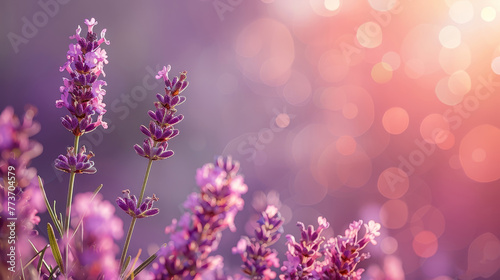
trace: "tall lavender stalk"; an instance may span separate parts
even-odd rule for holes
[[[179,134],[179,131],[173,127],[183,120],[184,116],[182,114],[176,115],[177,110],[176,107],[185,101],[187,97],[179,95],[188,87],[186,71],[181,72],[179,77],[174,77],[171,81],[167,75],[171,69],[170,64],[157,73],[156,79],[163,79],[165,83],[165,95],[157,93],[157,100],[154,104],[156,109],[147,111],[151,119],[148,127],[142,125],[139,130],[148,137],[143,142],[142,146],[137,144],[134,147],[137,154],[148,159],[148,163],[139,198],[134,195],[130,195],[130,190],[123,190],[123,197],[115,200],[119,207],[132,217],[132,220],[127,235],[120,259],[120,273],[123,274],[128,266],[125,262],[128,249],[136,222],[138,218],[143,218],[155,215],[159,212],[159,209],[153,207],[153,203],[159,199],[155,195],[144,199],[145,191],[153,161],[162,160],[173,156],[174,152],[168,149],[168,141]]]
[[[67,155],[59,155],[55,162],[55,168],[70,174],[64,226],[64,230],[69,240],[69,232],[75,175],[83,173],[92,174],[96,172],[94,164],[90,159],[95,154],[91,152],[87,153],[84,146],[79,149],[79,139],[81,135],[91,132],[100,126],[107,129],[107,125],[102,119],[105,112],[103,98],[106,92],[101,87],[107,85],[105,81],[98,79],[101,73],[104,77],[103,65],[108,63],[106,51],[100,48],[101,43],[110,44],[105,38],[106,29],[102,30],[99,40],[93,29],[97,22],[94,18],[90,20],[86,19],[85,23],[88,28],[86,36],[80,37],[81,27],[76,28],[76,34],[69,38],[76,40],[75,44],[70,44],[66,63],[60,68],[60,72],[67,71],[71,78],[63,78],[63,86],[60,87],[61,99],[56,101],[56,107],[60,108],[64,107],[68,110],[69,114],[61,118],[62,125],[75,136],[73,146],[67,148]],[[65,249],[66,265],[69,261],[69,244]]]
[[[232,252],[241,256],[243,262],[242,271],[250,277],[250,279],[257,279],[268,280],[276,278],[276,273],[270,269],[273,267],[279,267],[279,261],[276,250],[269,248],[277,241],[278,241],[283,231],[282,225],[284,221],[280,214],[275,206],[271,205],[261,214],[261,216],[258,222],[259,226],[255,230],[255,236],[251,238],[245,236],[241,238],[236,247],[233,248]]]
[[[183,206],[188,210],[179,221],[174,219],[171,225],[166,228],[166,233],[170,235],[170,242],[158,254],[158,261],[153,264],[154,279],[197,279],[212,279],[222,264],[222,257],[218,255],[211,255],[218,247],[221,237],[222,231],[228,228],[235,232],[234,217],[243,208],[244,202],[240,195],[246,193],[247,189],[242,176],[237,174],[240,163],[234,162],[229,158],[218,157],[215,164],[206,164],[197,171],[196,180],[201,192],[191,193]]]

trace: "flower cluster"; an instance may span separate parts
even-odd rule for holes
[[[280,276],[281,279],[319,279],[360,280],[364,269],[356,269],[356,266],[365,259],[369,258],[369,253],[360,253],[361,250],[366,247],[368,243],[376,244],[375,237],[379,236],[380,224],[370,221],[365,226],[366,232],[363,238],[358,238],[358,234],[360,229],[363,224],[362,220],[353,222],[346,231],[344,236],[340,236],[330,239],[323,245],[325,238],[321,236],[322,231],[330,226],[324,217],[319,217],[318,222],[319,226],[315,231],[313,225],[306,228],[301,222],[297,223],[301,230],[301,239],[298,243],[292,235],[287,235],[288,243],[287,260],[281,270],[285,273]],[[324,257],[322,261],[319,258]]]
[[[103,279],[118,279],[118,261],[114,258],[119,249],[115,242],[123,236],[123,223],[121,219],[115,216],[115,208],[110,202],[102,199],[102,195],[98,194],[94,197],[94,193],[80,193],[75,196],[72,208],[72,226],[75,232],[74,237],[69,241],[74,249],[72,254],[75,258],[73,268],[68,274],[75,279]]]
[[[368,224],[364,224],[362,220],[354,221],[345,232],[345,236],[339,236],[328,240],[325,246],[325,261],[318,273],[322,279],[326,279],[359,280],[364,270],[363,268],[356,269],[356,266],[362,261],[370,257],[370,253],[360,253],[361,250],[366,247],[368,243],[376,244],[375,238],[380,235],[380,224],[373,221],[369,221]],[[365,235],[361,238],[359,238],[358,234],[363,224],[365,226]]]
[[[127,190],[122,191],[123,194],[123,198],[117,198],[116,202],[119,207],[132,217],[141,218],[153,216],[159,213],[159,208],[153,208],[153,203],[159,200],[153,193],[153,197],[147,197],[138,207],[138,198],[134,195],[130,196],[130,192],[127,188]]]
[[[247,236],[241,238],[236,247],[233,248],[233,254],[239,254],[243,260],[242,271],[253,279],[262,279],[267,280],[276,278],[276,273],[270,269],[273,267],[279,267],[279,260],[277,257],[277,251],[270,248],[280,237],[283,230],[282,225],[284,221],[275,206],[268,206],[265,212],[262,213],[261,217],[258,221],[259,227],[255,229],[255,237],[251,238],[245,237]]]
[[[44,210],[36,175],[36,169],[29,167],[31,160],[39,155],[42,151],[42,145],[29,138],[40,131],[40,125],[32,120],[37,110],[32,107],[28,107],[21,121],[14,113],[13,108],[7,107],[0,113],[0,217],[0,268],[0,278],[6,279],[13,273],[7,269],[11,244],[7,238],[12,235],[11,230],[15,230],[16,242],[16,256],[29,256],[33,251],[26,239],[30,238],[33,242],[41,237],[36,236],[35,226],[41,221],[37,214]],[[9,222],[6,218],[16,218],[14,227],[8,227]],[[21,268],[16,267],[16,272]],[[22,261],[27,261],[26,257]]]
[[[210,256],[217,248],[220,241],[222,231],[227,228],[235,230],[234,221],[235,215],[242,209],[244,202],[240,195],[246,193],[247,189],[242,176],[237,174],[240,165],[228,158],[219,157],[214,164],[207,164],[197,171],[196,181],[200,188],[200,193],[191,193],[184,205],[189,212],[185,213],[179,221],[174,219],[171,225],[166,228],[166,233],[170,235],[170,241],[164,249],[159,252],[158,262],[153,265],[155,279],[202,279],[204,274],[221,266],[222,256]]]
[[[101,125],[107,129],[107,124],[101,120],[105,112],[103,98],[106,92],[102,87],[106,85],[106,82],[98,79],[101,73],[104,77],[103,65],[108,63],[106,51],[100,48],[101,43],[110,44],[105,38],[106,29],[102,30],[100,39],[98,39],[96,34],[93,29],[97,22],[93,17],[91,20],[86,19],[85,23],[88,27],[87,35],[83,37],[80,36],[81,28],[79,25],[75,34],[69,38],[76,40],[76,44],[70,44],[66,62],[60,69],[61,72],[65,70],[70,74],[71,79],[63,78],[63,86],[60,87],[61,95],[61,99],[56,101],[56,107],[60,108],[64,107],[69,111],[69,115],[61,118],[62,125],[76,136],[79,136],[92,131]],[[95,121],[92,117],[97,114]]]
[[[55,168],[61,171],[69,173],[82,174],[93,174],[97,171],[94,166],[94,162],[90,160],[94,155],[91,151],[87,155],[86,152],[85,146],[81,146],[79,154],[75,154],[74,147],[67,147],[67,155],[59,155],[55,162]]]
[[[165,95],[157,94],[156,96],[158,101],[155,102],[155,111],[150,110],[148,113],[151,119],[148,127],[143,125],[140,129],[143,134],[147,136],[142,145],[135,144],[134,148],[138,155],[153,160],[162,160],[172,156],[174,151],[168,150],[168,141],[178,135],[179,131],[173,127],[183,120],[183,115],[174,115],[177,111],[176,107],[185,101],[186,97],[179,95],[185,90],[188,85],[186,79],[187,75],[186,71],[180,73],[180,77],[174,77],[171,81],[168,76],[171,66],[169,65],[158,72],[157,79],[163,78],[165,83]]]

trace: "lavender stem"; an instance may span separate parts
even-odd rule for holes
[[[127,253],[130,242],[137,218],[133,217],[128,231],[126,239],[121,256],[120,261],[119,272],[121,273],[123,268],[124,262],[126,258]],[[144,195],[151,168],[153,160],[149,158],[149,160],[142,187],[140,195],[138,202],[138,206],[141,203]]]
[[[75,171],[70,172],[70,178],[69,183],[67,200],[66,209],[66,214],[64,226],[65,226],[64,232],[65,231],[68,238],[68,242],[67,242],[65,250],[66,265],[68,268],[69,262],[69,229],[70,223],[71,209],[73,194],[74,185],[75,177]],[[78,151],[79,140],[80,136],[75,136],[74,145],[75,150]]]

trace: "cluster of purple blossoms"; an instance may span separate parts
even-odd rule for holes
[[[233,248],[232,252],[241,256],[243,262],[242,271],[252,279],[259,279],[268,280],[276,278],[276,273],[270,269],[273,267],[279,267],[279,260],[277,257],[277,251],[269,247],[280,238],[283,231],[282,225],[284,221],[281,216],[276,207],[271,205],[261,214],[261,217],[258,221],[259,227],[255,229],[255,237],[249,238],[245,236],[241,238],[236,247]]]
[[[170,242],[159,253],[158,261],[153,264],[154,279],[208,279],[207,273],[214,277],[213,272],[222,265],[222,256],[210,256],[218,247],[223,229],[229,228],[233,231],[235,230],[234,219],[237,212],[241,210],[244,204],[241,194],[246,193],[247,189],[242,176],[237,174],[240,163],[234,162],[229,158],[225,159],[219,156],[214,164],[207,164],[197,170],[196,181],[200,188],[200,193],[192,193],[183,205],[189,212],[185,213],[179,221],[174,219],[171,225],[166,228],[166,233],[170,235]]]
[[[138,206],[138,198],[134,195],[130,196],[130,192],[127,188],[127,190],[122,191],[123,195],[123,198],[119,198],[115,201],[119,207],[129,215],[134,218],[143,218],[153,216],[159,213],[159,208],[153,208],[153,203],[159,200],[153,193],[153,197],[147,197]]]
[[[119,248],[115,242],[123,236],[123,221],[115,215],[115,208],[111,202],[102,199],[102,195],[98,194],[94,197],[94,193],[82,193],[76,195],[72,207],[72,225],[74,232],[73,238],[69,241],[71,245],[74,259],[69,275],[75,279],[118,279],[118,269],[119,263],[115,257],[119,250]]]
[[[96,168],[94,166],[94,162],[90,160],[94,155],[92,151],[86,154],[85,146],[82,146],[78,154],[75,153],[74,147],[68,147],[66,156],[60,154],[55,161],[55,168],[64,172],[70,173],[81,174],[93,174],[97,172]]]
[[[80,37],[81,29],[80,25],[76,30],[76,34],[68,38],[77,40],[75,44],[70,44],[66,63],[60,69],[61,72],[66,70],[70,75],[70,79],[63,78],[63,86],[60,87],[61,99],[56,101],[56,107],[60,108],[65,107],[69,112],[69,114],[61,118],[62,125],[77,137],[90,132],[101,126],[107,129],[107,123],[102,120],[105,110],[106,105],[103,101],[103,97],[107,92],[101,87],[106,85],[105,81],[98,79],[101,74],[105,76],[103,69],[104,65],[108,63],[106,51],[100,47],[102,43],[109,45],[109,41],[105,39],[105,35],[106,29],[102,29],[99,40],[93,29],[97,22],[93,17],[91,20],[86,19],[85,22],[88,28],[86,36]],[[85,149],[80,149],[79,155],[76,155],[78,147],[73,147],[71,151],[69,147],[66,155],[61,155],[56,159],[55,164],[56,168],[62,171],[70,173],[86,173],[91,174],[96,172],[92,162],[88,160],[94,154],[85,155]],[[75,158],[82,160],[75,162]],[[75,141],[75,146],[79,142]],[[92,118],[97,115],[95,119]]]
[[[329,227],[329,224],[324,217],[318,217],[318,223],[319,225],[316,231],[312,225],[306,228],[301,222],[297,223],[301,230],[301,238],[298,243],[293,236],[287,235],[288,244],[287,260],[282,268],[283,273],[280,277],[282,280],[287,279],[319,279],[350,280],[360,280],[364,269],[356,267],[360,262],[370,257],[369,253],[360,253],[361,250],[366,247],[368,243],[376,244],[375,238],[380,235],[380,224],[370,221],[364,225],[366,230],[365,235],[361,238],[357,237],[363,223],[361,220],[353,222],[345,232],[345,236],[340,236],[329,239],[325,244],[325,239],[321,234],[323,230]]]
[[[40,238],[34,229],[41,219],[36,215],[44,210],[44,205],[38,186],[36,169],[29,167],[31,160],[41,154],[43,146],[30,138],[40,130],[39,124],[33,121],[37,109],[28,107],[21,121],[14,113],[13,108],[7,107],[0,113],[0,217],[0,265],[0,278],[5,279],[12,276],[12,271],[8,271],[9,263],[9,256],[11,244],[8,239],[14,230],[16,239],[16,256],[23,256],[23,261],[27,261],[29,257],[33,255],[33,250],[27,241],[29,237],[35,244]],[[5,218],[18,218],[13,222]],[[20,271],[20,267],[16,267],[14,271]]]
[[[72,132],[76,137],[92,131],[101,125],[106,128],[107,124],[101,120],[105,112],[103,98],[106,92],[102,87],[106,85],[106,82],[98,79],[101,73],[105,76],[103,69],[104,64],[108,63],[106,51],[100,48],[101,43],[110,44],[105,38],[106,29],[102,30],[100,39],[98,39],[96,34],[93,29],[97,22],[93,17],[91,20],[86,19],[85,23],[88,27],[87,35],[83,37],[80,36],[81,28],[79,25],[75,35],[69,37],[76,40],[76,44],[70,44],[66,62],[60,69],[61,72],[65,70],[70,74],[71,79],[63,78],[64,85],[60,87],[61,95],[61,100],[56,100],[56,107],[60,108],[64,107],[67,108],[70,114],[62,118],[62,123],[65,128]],[[97,115],[97,119],[93,121],[92,116]]]
[[[148,137],[143,142],[142,146],[136,144],[134,148],[138,155],[153,160],[162,160],[172,156],[174,151],[168,150],[168,141],[179,134],[178,130],[173,127],[184,119],[184,115],[174,115],[177,111],[176,107],[186,101],[186,97],[179,95],[188,87],[187,76],[187,71],[180,72],[180,77],[175,76],[171,81],[168,76],[171,66],[169,65],[158,72],[156,79],[163,78],[165,83],[165,95],[156,94],[158,101],[155,102],[155,111],[150,110],[148,113],[151,118],[150,123],[148,127],[141,125],[140,131]]]

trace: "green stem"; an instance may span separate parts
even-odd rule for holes
[[[149,159],[148,166],[147,165],[146,175],[143,181],[143,183],[140,195],[138,201],[138,206],[140,205],[144,197],[144,195],[147,183],[153,160],[151,159]]]
[[[127,235],[123,249],[120,260],[119,274],[120,272],[121,274],[127,253],[130,243],[132,235],[135,225],[137,219],[138,218],[134,217],[131,222]],[[149,158],[149,160],[142,187],[140,195],[138,201],[137,207],[139,207],[143,199],[146,187],[150,172],[153,160]]]
[[[119,273],[121,274],[127,253],[130,242],[137,218],[135,217],[134,217],[131,222],[127,235],[126,239],[121,256],[120,261]]]
[[[64,226],[64,230],[66,233],[68,238],[65,250],[66,263],[65,261],[65,264],[67,268],[69,264],[69,228],[70,224],[71,208],[73,195],[75,176],[76,174],[73,170],[70,174],[70,178],[69,183],[67,200],[66,207],[66,214]],[[74,144],[75,154],[79,153],[78,152],[78,150],[79,140],[80,136],[75,136]]]

